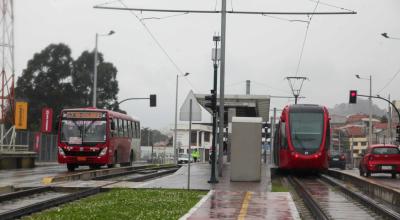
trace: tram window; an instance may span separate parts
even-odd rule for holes
[[[284,150],[285,149],[287,148],[286,131],[285,129],[286,125],[285,127],[286,123],[285,122],[281,122],[280,131],[281,136],[280,137],[281,146]]]
[[[326,132],[326,136],[325,149],[327,151],[329,151],[330,147],[331,138],[331,134],[330,125],[328,121],[328,124]]]

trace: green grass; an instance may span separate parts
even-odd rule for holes
[[[31,219],[38,220],[69,220],[73,219],[92,220],[132,219],[178,219],[189,211],[207,192],[201,191],[173,190],[159,189],[113,189],[111,191],[99,194],[58,207],[28,216],[23,218],[25,220]]]
[[[271,191],[272,192],[288,192],[289,190],[288,188],[281,183],[280,179],[273,179],[271,183],[272,184]]]

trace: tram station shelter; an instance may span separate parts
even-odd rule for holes
[[[225,131],[227,130],[228,134],[226,142],[227,144],[226,149],[228,152],[228,161],[230,158],[229,156],[231,139],[232,117],[261,117],[263,122],[269,122],[270,102],[270,95],[247,95],[227,94],[224,99],[225,115],[224,113]],[[211,109],[205,106],[206,100],[204,98],[210,94],[193,94],[201,106],[205,109],[210,113],[212,113]],[[217,96],[217,109],[219,109],[219,96]]]

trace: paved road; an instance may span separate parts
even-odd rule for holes
[[[62,175],[68,173],[67,169],[65,165],[60,165],[56,163],[52,163],[42,164],[39,163],[37,167],[30,169],[20,169],[4,170],[0,170],[0,187],[6,186],[23,187],[42,185],[41,182],[44,177],[59,175]],[[83,167],[78,169],[74,172],[80,171],[87,170],[87,167]]]

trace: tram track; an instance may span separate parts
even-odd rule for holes
[[[114,179],[100,186],[85,188],[80,188],[77,190],[69,187],[49,186],[44,186],[21,190],[0,195],[0,219],[3,220],[14,219],[50,208],[54,207],[105,191],[104,187],[119,183],[123,181],[131,181],[140,182],[156,178],[175,172],[179,167],[164,167],[151,167],[139,169],[132,171],[119,174],[115,176],[110,175],[102,177],[105,179]],[[120,178],[125,175],[135,175],[128,178]],[[115,179],[117,177],[120,179]]]
[[[380,203],[375,201],[367,196],[357,192],[346,185],[328,176],[323,175],[320,177],[300,177],[288,176],[287,178],[288,182],[292,185],[296,192],[302,199],[307,207],[314,217],[316,219],[344,219],[348,218],[355,219],[400,219],[400,214]]]

